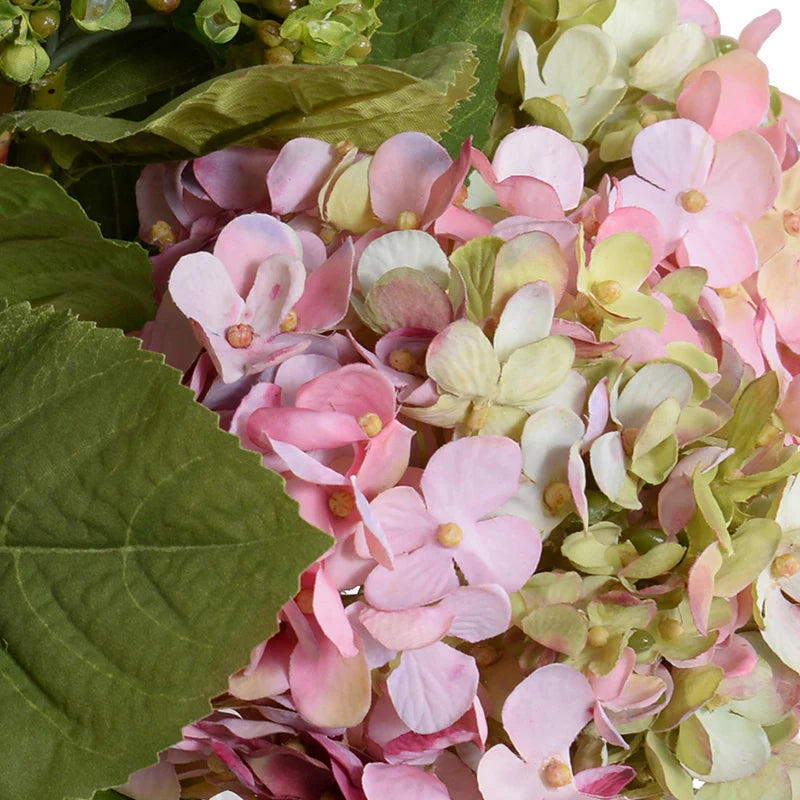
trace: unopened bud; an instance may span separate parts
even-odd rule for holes
[[[705,195],[696,189],[692,189],[681,194],[680,201],[682,208],[689,213],[698,213],[704,210],[707,205],[707,199]]]
[[[58,9],[39,9],[32,12],[29,17],[29,25],[34,32],[43,38],[47,38],[58,29],[60,22],[60,15]]]
[[[459,545],[463,538],[463,530],[455,523],[452,522],[440,524],[437,531],[437,539],[442,546],[446,548],[453,548]]]
[[[288,65],[294,63],[294,55],[290,50],[283,46],[276,46],[265,49],[262,60],[264,64],[277,65]]]
[[[645,110],[640,114],[639,119],[639,124],[644,128],[648,127],[658,122],[659,118],[657,114],[650,110]]]
[[[313,590],[306,588],[299,591],[295,598],[295,602],[299,609],[304,614],[313,614]]]
[[[235,37],[239,29],[241,21],[241,11],[235,0],[202,0],[194,15],[197,27],[208,39],[219,44],[226,43]]]
[[[329,245],[336,239],[338,232],[334,227],[329,224],[325,223],[320,227],[319,236],[325,245]]]
[[[352,141],[348,139],[344,139],[337,142],[334,147],[340,157],[345,157],[352,151],[356,149],[356,145]]]
[[[501,653],[493,646],[485,642],[480,642],[471,647],[470,652],[476,663],[479,668],[486,668],[499,661],[501,657]]]
[[[0,73],[13,83],[24,84],[37,81],[43,77],[50,65],[50,59],[43,47],[36,42],[29,40],[24,41],[16,40],[12,43],[3,45],[0,51]]]
[[[369,39],[365,36],[361,35],[356,42],[349,47],[346,52],[347,56],[356,60],[363,60],[372,52],[372,45]]]
[[[280,31],[280,24],[274,20],[262,20],[257,23],[253,29],[258,39],[267,47],[276,47],[281,45],[283,41]]]
[[[578,320],[590,329],[594,330],[602,324],[604,318],[602,314],[595,306],[587,296],[581,294],[576,297],[575,309]]]

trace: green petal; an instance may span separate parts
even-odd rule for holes
[[[563,336],[550,336],[515,351],[503,366],[499,386],[498,402],[504,405],[526,406],[551,393],[561,385],[569,372],[574,361],[575,347],[571,340]]]
[[[588,630],[588,626],[585,618],[576,608],[568,604],[556,604],[536,609],[523,620],[522,629],[530,638],[548,648],[569,656],[576,656],[585,648]]]
[[[599,283],[608,280],[616,281],[624,288],[633,290],[638,289],[651,270],[653,254],[649,244],[641,235],[634,233],[625,232],[612,235],[598,243],[590,253],[589,276],[592,283]]]
[[[443,389],[451,394],[467,398],[482,398],[491,399],[497,390],[497,385],[500,374],[500,365],[491,344],[478,326],[466,320],[457,320],[442,331],[431,343],[426,358],[426,369],[430,377]]]

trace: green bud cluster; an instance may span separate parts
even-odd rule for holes
[[[0,0],[0,73],[6,79],[14,83],[23,84],[37,81],[43,77],[49,68],[50,59],[42,43],[59,28],[60,20],[60,5],[58,0],[34,0],[30,3],[25,0]]]

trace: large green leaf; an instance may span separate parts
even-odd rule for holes
[[[13,112],[0,117],[0,130],[33,131],[51,151],[58,164],[65,169],[89,167],[108,162],[170,160],[200,155],[234,144],[279,144],[298,136],[313,136],[333,142],[348,138],[363,149],[374,150],[385,139],[401,131],[420,130],[438,138],[449,126],[452,109],[469,94],[477,64],[473,46],[464,43],[436,47],[388,67],[369,65],[356,66],[263,65],[230,72],[192,88],[140,122],[67,111],[32,110]]]
[[[52,179],[17,168],[0,166],[0,215],[3,221],[0,231],[0,296],[11,302],[27,300],[33,304],[50,303],[60,308],[68,308],[83,318],[96,321],[99,325],[120,327],[126,330],[136,329],[153,316],[155,308],[150,277],[152,267],[146,253],[139,245],[103,239],[97,224],[87,218],[80,206]]]
[[[504,0],[484,0],[480,2],[464,2],[460,0],[408,0],[404,2],[387,2],[382,4],[379,11],[381,26],[372,37],[373,49],[370,60],[379,63],[408,56],[432,46],[457,41],[471,42],[477,46],[477,55],[480,63],[477,72],[478,83],[473,86],[471,99],[459,107],[457,118],[449,132],[443,138],[443,143],[452,151],[456,151],[467,136],[473,135],[476,147],[483,147],[489,136],[489,125],[497,106],[495,95],[500,73],[499,58],[502,37],[501,16]]]
[[[282,478],[262,468],[258,455],[241,449],[236,439],[218,428],[216,416],[197,402],[159,355],[140,351],[137,340],[75,320],[69,313],[19,304],[0,312],[0,575],[3,595],[0,605],[0,753],[0,798],[47,800],[91,796],[93,790],[123,783],[130,772],[154,762],[157,752],[179,739],[181,726],[209,712],[208,698],[226,690],[226,676],[246,663],[250,649],[277,629],[277,611],[297,590],[299,573],[325,551],[330,539],[297,517],[296,504],[282,492]]]
[[[189,37],[181,35],[172,30],[147,30],[128,33],[124,32],[93,45],[70,63],[61,109],[88,116],[108,115],[140,104],[153,94],[174,87],[191,85],[210,75],[212,63],[206,51]]]

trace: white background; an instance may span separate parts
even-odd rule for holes
[[[770,82],[784,92],[800,98],[800,0],[709,0],[720,18],[723,34],[737,37],[744,26],[754,18],[774,8],[778,8],[783,16],[782,24],[766,43],[759,54],[768,66],[770,73]]]

